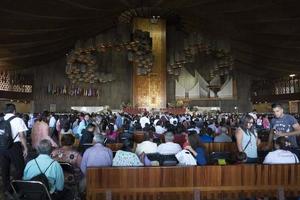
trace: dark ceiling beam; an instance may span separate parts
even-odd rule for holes
[[[272,62],[269,60],[261,59],[256,57],[252,57],[247,54],[243,54],[242,52],[233,51],[235,60],[238,60],[243,61],[246,63],[260,67],[262,69],[272,70],[269,72],[275,71],[279,71],[289,73],[295,73],[299,71],[299,67],[296,65],[289,65],[285,63],[282,63]]]
[[[300,60],[295,60],[296,56],[293,60],[287,59],[283,56],[285,55],[279,56],[274,56],[266,54],[263,54],[259,49],[255,49],[255,48],[251,50],[235,46],[233,46],[232,49],[233,51],[238,52],[249,55],[249,56],[254,57],[261,60],[264,60],[276,63],[283,63],[287,66],[300,66]]]
[[[238,44],[245,44],[255,48],[257,47],[261,49],[274,49],[288,49],[298,52],[296,51],[300,51],[300,42],[298,47],[298,45],[280,45],[282,44],[278,42],[277,44],[271,43],[266,43],[265,41],[261,41],[253,39],[252,41],[248,40],[243,40],[235,39],[231,38],[232,43],[233,41],[233,46],[235,42],[238,46]]]
[[[277,2],[275,1],[270,0],[260,1],[242,1],[232,0],[229,0],[225,1],[216,1],[215,3],[211,3],[204,6],[197,6],[186,4],[186,2],[182,1],[183,5],[181,6],[180,10],[185,11],[189,14],[192,14],[193,12],[198,10],[199,13],[209,13],[212,15],[216,14],[231,13],[236,13],[250,11],[252,12],[258,9],[269,7],[275,3]],[[192,10],[192,13],[188,12]]]
[[[285,62],[291,63],[300,64],[300,58],[296,55],[300,55],[300,49],[289,49],[270,47],[262,45],[257,45],[249,43],[243,42],[232,41],[232,48],[233,48],[240,51],[246,52],[253,55],[264,57],[268,59]]]
[[[252,64],[247,62],[241,61],[237,59],[238,60],[235,60],[234,70],[239,71],[250,75],[254,77],[261,77],[263,78],[267,77],[269,78],[274,77],[278,77],[278,75],[270,73],[270,71],[262,68],[260,67],[255,66]]]

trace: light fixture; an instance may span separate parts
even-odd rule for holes
[[[296,76],[296,74],[290,74],[290,75],[288,76],[292,78]]]
[[[150,22],[153,24],[157,24],[160,17],[161,16],[152,16],[152,18],[150,18]]]

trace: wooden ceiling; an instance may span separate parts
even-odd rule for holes
[[[230,38],[237,68],[254,75],[271,76],[281,74],[298,73],[300,66],[300,0],[294,0],[184,0],[100,0],[24,0],[2,0],[0,8],[0,67],[18,67],[23,68],[37,66],[63,57],[74,44],[76,40],[91,37],[116,25],[121,14],[130,9],[140,9],[144,17],[155,15],[159,15],[166,18],[171,23],[180,23],[180,27],[186,32],[199,31],[208,33],[217,36]]]

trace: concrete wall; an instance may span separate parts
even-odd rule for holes
[[[90,86],[100,89],[101,93],[100,97],[80,97],[60,95],[51,95],[47,94],[47,87],[49,83],[59,85],[70,85],[70,82],[67,78],[65,71],[65,59],[62,59],[37,68],[35,69],[34,90],[34,111],[39,112],[45,110],[49,110],[50,104],[56,104],[56,112],[66,112],[70,111],[70,106],[99,106],[108,105],[112,108],[119,108],[122,102],[129,102],[131,99],[131,65],[127,61],[127,55],[124,53],[112,54],[112,69],[116,75],[116,79],[115,81],[103,84],[93,84]],[[86,85],[87,87],[90,85]]]

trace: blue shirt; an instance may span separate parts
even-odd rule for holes
[[[213,141],[213,137],[210,136],[206,134],[200,136],[200,140],[204,143],[212,143]]]
[[[81,170],[85,175],[87,167],[95,167],[108,166],[112,166],[112,162],[113,156],[112,152],[109,148],[105,147],[101,144],[100,143],[96,143],[93,147],[88,148],[84,153],[81,164]]]
[[[77,127],[77,132],[76,132],[81,138],[82,134],[82,130],[85,129],[87,124],[85,120],[82,120],[79,124],[78,129]]]
[[[298,123],[296,119],[292,116],[287,114],[284,114],[283,117],[279,118],[274,118],[272,119],[270,124],[270,128],[281,132],[286,133],[294,131],[293,125]],[[288,137],[290,141],[294,147],[298,147],[296,136],[290,136]]]
[[[42,174],[41,173],[36,163],[37,162],[42,172],[44,173],[47,168],[47,170],[45,174],[48,179],[50,188],[50,192],[51,194],[56,191],[62,191],[64,187],[64,176],[63,171],[60,165],[57,161],[55,161],[51,164],[51,162],[54,160],[48,155],[42,154],[41,154],[36,158],[36,162],[33,160],[29,161],[26,166],[24,172],[23,179],[25,180],[29,180],[34,177],[40,174]],[[52,165],[48,168],[48,167],[50,164]]]
[[[205,155],[205,152],[203,148],[199,147],[196,149],[197,155],[195,158],[197,162],[197,165],[206,165],[207,163]]]

